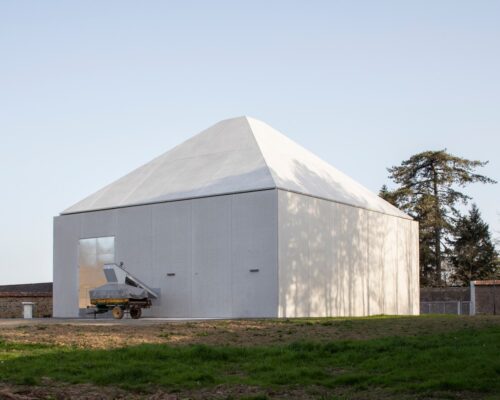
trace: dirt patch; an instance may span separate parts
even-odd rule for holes
[[[132,399],[143,399],[144,395],[135,394],[111,387],[99,387],[87,384],[75,385],[68,385],[52,383],[42,386],[20,386],[0,384],[0,399],[19,400],[48,399],[67,399],[90,400]],[[168,395],[162,398],[170,400],[176,399],[176,397],[169,398]]]
[[[473,400],[481,398],[477,394],[466,392],[460,393],[452,392],[434,393],[430,398],[422,394],[418,396],[392,392],[382,389],[373,389],[362,391],[357,391],[347,388],[328,389],[319,387],[299,388],[265,389],[257,387],[240,385],[228,386],[219,386],[175,393],[169,393],[160,389],[147,393],[133,393],[112,387],[102,387],[86,384],[73,385],[49,382],[42,386],[21,386],[0,384],[0,399],[11,400],[33,400],[37,399],[56,400],[120,400],[124,399],[137,400],[163,400],[246,399],[262,400],[267,399],[297,399],[305,400],[333,398],[339,399],[362,400],[413,400],[462,399]]]
[[[28,325],[0,327],[0,339],[13,343],[37,343],[95,349],[104,349],[136,345],[145,343],[177,345],[196,344],[252,346],[290,343],[303,340],[324,342],[335,340],[357,340],[378,338],[390,336],[413,336],[431,333],[444,333],[461,329],[486,327],[495,325],[500,326],[500,316],[451,317],[443,316],[403,317],[306,319],[260,320],[236,320],[156,323],[135,325],[121,324],[42,323]]]

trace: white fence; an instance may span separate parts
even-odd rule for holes
[[[420,302],[420,314],[448,314],[467,315],[471,314],[471,306],[470,301],[434,301],[430,302]]]

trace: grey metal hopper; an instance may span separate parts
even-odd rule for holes
[[[145,289],[128,285],[128,284],[113,283],[109,283],[89,291],[90,298],[93,300],[98,299],[135,299],[139,300],[148,298],[148,293]]]
[[[103,268],[106,279],[108,283],[104,285],[89,291],[90,297],[92,299],[128,298],[137,299],[142,299],[146,298],[157,299],[159,294],[149,287],[136,277],[131,274],[123,268],[123,263],[118,264],[112,263],[114,264],[105,264]]]

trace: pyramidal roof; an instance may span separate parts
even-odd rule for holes
[[[344,174],[263,122],[249,117],[239,117],[221,121],[86,198],[66,210],[61,214],[67,214],[184,199],[276,188],[313,196],[405,218],[411,218]]]

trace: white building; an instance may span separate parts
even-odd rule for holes
[[[263,317],[358,316],[380,314],[419,314],[418,226],[410,217],[261,121],[245,117],[239,117],[218,123],[62,212],[54,221],[54,316],[75,318],[88,303],[88,289],[104,283],[102,264],[108,262],[124,262],[125,268],[151,287],[159,290],[160,297],[145,315],[167,317]]]

